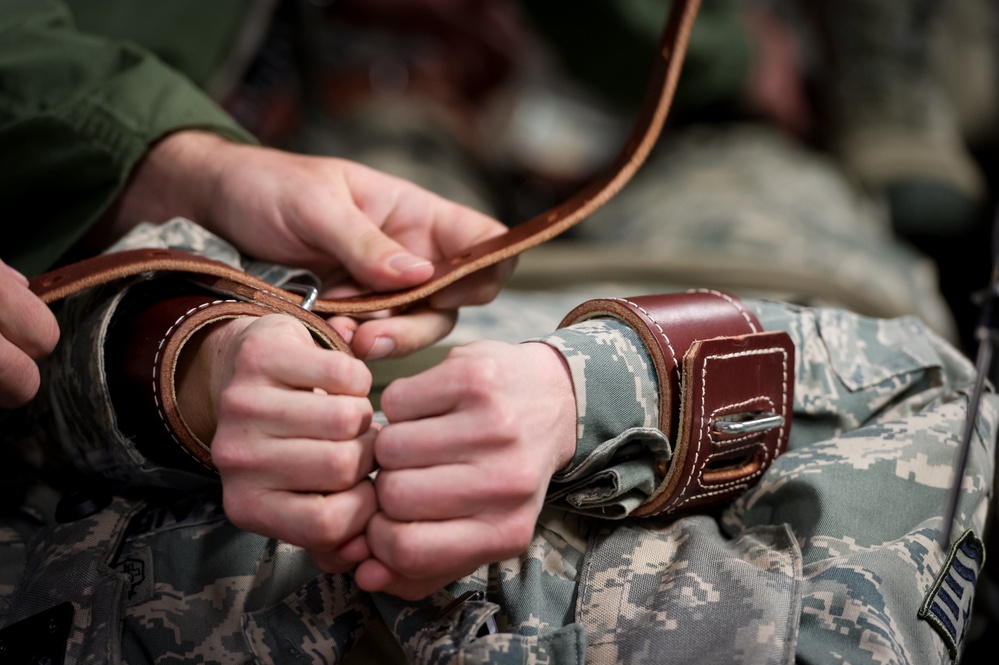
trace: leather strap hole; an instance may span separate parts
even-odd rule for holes
[[[727,483],[754,475],[761,468],[763,460],[761,453],[757,452],[735,457],[725,457],[712,460],[705,464],[701,480],[706,484]]]
[[[41,285],[44,287],[48,287],[58,283],[64,280],[65,276],[60,273],[54,273],[41,280]]]

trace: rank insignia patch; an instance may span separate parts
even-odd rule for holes
[[[956,659],[970,621],[975,585],[984,560],[984,547],[981,540],[969,529],[958,540],[953,547],[940,573],[931,587],[918,613],[918,617],[927,621],[935,628],[947,645],[951,657]]]

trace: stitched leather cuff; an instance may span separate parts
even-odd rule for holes
[[[638,517],[686,512],[730,501],[752,486],[786,446],[792,419],[794,375],[794,346],[785,332],[764,332],[754,314],[732,295],[711,289],[685,293],[587,301],[566,315],[559,328],[593,318],[612,317],[623,321],[637,331],[652,359],[659,384],[660,406],[659,427],[672,443],[671,457],[656,462],[660,481],[652,496],[632,513]]]
[[[236,290],[225,279],[211,285],[213,293],[206,293],[181,279],[161,279],[151,285],[137,285],[119,307],[105,346],[108,384],[122,431],[132,437],[142,454],[158,464],[199,472],[214,471],[208,442],[201,441],[189,428],[178,407],[175,380],[178,361],[185,346],[198,331],[212,324],[243,317],[260,317],[268,314],[281,313],[292,315],[306,326],[319,346],[350,353],[350,348],[322,318],[294,304],[267,293],[253,292],[241,285]]]

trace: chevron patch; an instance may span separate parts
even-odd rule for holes
[[[934,627],[946,644],[952,658],[957,659],[970,620],[975,586],[984,561],[984,547],[982,541],[969,529],[958,539],[935,582],[929,590],[917,617],[927,621]]]

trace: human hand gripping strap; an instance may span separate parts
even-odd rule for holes
[[[671,457],[657,461],[658,488],[633,514],[637,517],[681,513],[730,501],[752,486],[786,447],[792,419],[794,380],[794,345],[787,332],[764,332],[757,318],[735,296],[715,290],[699,290],[685,293],[587,301],[565,316],[559,328],[594,318],[611,317],[625,322],[638,333],[652,358],[659,385],[659,427],[673,445]]]
[[[335,300],[318,300],[312,309],[321,314],[355,314],[395,308],[418,302],[465,276],[514,256],[556,236],[590,215],[616,194],[632,177],[655,145],[673,98],[700,0],[674,0],[664,28],[645,96],[629,138],[614,162],[596,180],[556,207],[500,235],[470,247],[461,254],[437,263],[431,279],[412,288],[395,292],[370,294]],[[169,271],[223,278],[274,294],[290,302],[301,303],[301,296],[253,279],[226,265],[182,252],[160,249],[126,251],[92,258],[44,274],[30,281],[32,290],[45,302],[53,302],[84,289],[145,272]]]
[[[350,348],[325,320],[298,306],[265,292],[247,293],[242,284],[243,300],[220,298],[211,293],[173,294],[152,297],[145,293],[116,316],[112,337],[106,345],[106,363],[109,385],[123,431],[131,435],[147,458],[166,466],[197,471],[214,471],[209,442],[202,441],[187,424],[178,406],[176,379],[178,362],[185,347],[198,332],[208,326],[237,318],[262,316],[279,313],[293,316],[307,328],[318,346],[351,354]],[[236,286],[217,281],[213,286],[224,292],[232,292]]]

